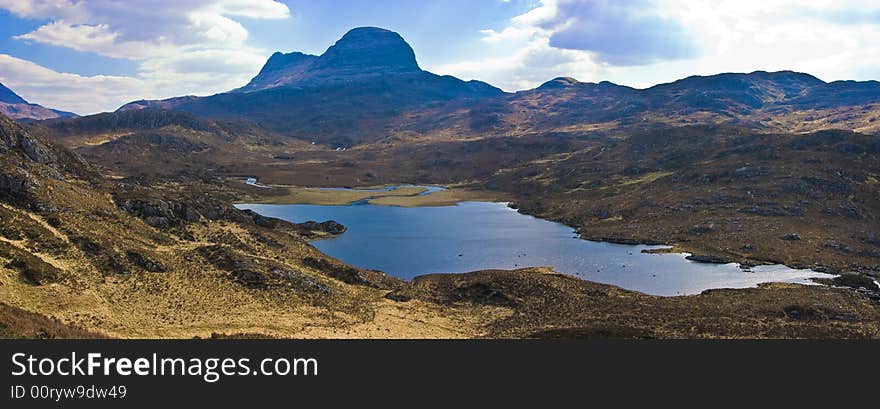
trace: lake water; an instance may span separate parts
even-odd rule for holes
[[[811,284],[810,277],[834,277],[809,270],[796,270],[781,265],[759,266],[745,272],[735,264],[708,264],[685,260],[685,254],[644,254],[642,250],[659,248],[663,246],[626,245],[580,240],[573,229],[564,225],[521,214],[501,203],[463,202],[455,206],[410,208],[364,204],[343,206],[242,204],[239,208],[252,210],[260,214],[294,222],[335,220],[349,229],[337,238],[314,241],[313,245],[325,253],[358,267],[379,270],[404,279],[431,273],[458,273],[486,269],[507,269],[541,266],[551,267],[560,272],[588,280],[610,284],[654,295],[673,295],[694,294],[711,288],[744,288],[767,282],[791,282]]]

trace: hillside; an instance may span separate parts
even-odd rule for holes
[[[0,83],[0,114],[12,119],[19,120],[42,120],[46,119],[75,117],[78,115],[68,112],[51,109],[35,104],[29,103],[14,92]]]
[[[412,49],[397,33],[377,28],[364,27],[351,30],[321,56],[311,56],[299,53],[274,54],[255,78],[243,88],[203,98],[192,97],[158,101],[139,101],[122,106],[119,110],[123,111],[147,107],[187,111],[205,117],[228,120],[244,119],[256,122],[273,131],[302,140],[340,146],[350,146],[379,138],[388,133],[390,123],[405,112],[460,99],[479,99],[502,95],[503,91],[479,81],[465,81],[449,76],[440,76],[420,69]]]
[[[532,90],[507,94],[485,83],[435,75],[419,68],[414,50],[395,32],[367,27],[352,30],[321,55],[274,53],[257,76],[243,87],[213,96],[132,102],[111,113],[19,124],[2,117],[0,192],[0,298],[12,335],[31,334],[37,325],[58,336],[179,337],[210,336],[361,337],[879,337],[880,199],[880,86],[875,82],[826,82],[807,74],[785,71],[694,76],[644,89],[558,77]],[[260,189],[240,182],[246,176],[271,184],[337,187],[419,183],[453,186],[469,197],[510,197],[520,212],[567,223],[588,239],[627,243],[664,243],[712,262],[777,263],[843,274],[827,286],[769,285],[747,290],[713,290],[696,296],[661,298],[563,276],[541,268],[420,277],[410,282],[347,265],[318,252],[307,241],[330,234],[315,223],[296,225],[235,209],[232,202],[282,198],[285,189]]]
[[[255,195],[260,189],[213,181],[190,180],[140,183],[133,179],[105,178],[104,170],[42,140],[11,121],[0,117],[0,160],[3,166],[0,182],[0,337],[340,337],[417,338],[498,337],[878,337],[880,310],[865,297],[846,289],[781,285],[670,298],[654,297],[535,269],[429,276],[407,283],[378,272],[359,270],[322,255],[305,241],[328,233],[238,210],[228,204],[243,188]],[[68,132],[101,124],[131,122],[94,118],[81,125],[58,126]],[[188,116],[163,116],[152,125],[189,122]]]
[[[367,186],[405,182],[455,184],[481,190],[499,190],[518,201],[521,210],[579,227],[587,237],[627,241],[671,243],[691,251],[748,263],[770,262],[879,275],[878,250],[873,243],[880,209],[876,200],[877,142],[880,90],[875,82],[825,82],[811,75],[789,71],[695,76],[643,90],[606,83],[583,83],[571,78],[556,78],[531,91],[464,97],[467,84],[455,79],[441,80],[419,68],[413,51],[397,33],[371,27],[350,31],[320,57],[297,53],[273,55],[258,76],[242,89],[206,98],[185,97],[153,104],[176,111],[151,110],[142,102],[113,113],[34,126],[31,130],[59,142],[121,176],[147,178],[256,176],[268,182],[306,186]],[[798,233],[804,240],[784,241],[778,237]]]

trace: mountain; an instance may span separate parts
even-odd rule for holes
[[[243,121],[222,121],[199,118],[187,112],[146,108],[142,109],[98,114],[69,119],[45,121],[28,125],[31,132],[68,148],[92,163],[114,169],[115,174],[137,176],[144,178],[157,177],[200,176],[214,169],[233,174],[248,174],[248,164],[269,162],[282,151],[304,151],[314,147],[308,143],[269,132],[253,122]]]
[[[241,130],[224,123],[196,118],[187,113],[142,109],[73,119],[19,124],[0,115],[0,333],[0,338],[120,337],[125,338],[261,337],[560,338],[606,337],[623,338],[861,338],[877,336],[880,311],[868,292],[814,285],[779,283],[744,289],[718,289],[691,296],[657,297],[559,274],[546,268],[426,275],[406,282],[377,271],[356,268],[319,252],[309,241],[330,235],[308,223],[294,224],[234,207],[250,195],[285,194],[281,188],[262,189],[215,177],[175,177],[152,183],[144,168],[128,178],[118,172],[133,163],[164,169],[168,156],[138,156],[137,146],[176,150],[201,141],[209,151],[212,138],[241,138]],[[857,171],[877,172],[877,138],[845,132],[788,136],[739,133],[731,129],[679,128],[617,141],[593,140],[584,148],[540,152],[563,138],[504,138],[427,145],[422,142],[405,145],[428,160],[415,158],[412,151],[379,159],[376,151],[296,151],[295,174],[306,177],[303,167],[320,165],[309,186],[339,172],[364,172],[363,160],[378,160],[394,178],[414,177],[397,166],[414,159],[428,177],[448,177],[439,167],[487,174],[483,181],[510,189],[521,209],[559,217],[599,240],[609,231],[638,243],[645,234],[690,247],[711,244],[726,258],[771,255],[778,263],[830,256],[849,271],[853,259],[866,268],[875,265],[876,181]],[[85,144],[107,150],[96,156],[112,167],[95,166],[44,138],[41,132],[70,143],[80,134],[96,138]],[[506,155],[498,171],[463,162],[461,154]],[[778,236],[796,231],[806,239],[792,242]],[[851,214],[849,202],[873,205]],[[112,160],[103,154],[135,147]],[[327,155],[319,165],[307,156],[312,153]],[[779,175],[796,168],[802,179]],[[522,160],[525,154],[540,155],[538,160]],[[287,157],[270,164],[276,169]]]
[[[29,103],[14,92],[2,84],[0,84],[0,113],[10,118],[17,120],[42,120],[47,119],[76,117],[77,115],[73,113],[51,109],[35,104]]]
[[[466,81],[450,76],[441,76],[422,70],[417,63],[414,51],[399,34],[378,27],[353,28],[319,57],[298,53],[275,53],[267,62],[258,75],[242,88],[207,97],[191,97],[157,101],[138,101],[124,105],[119,111],[146,108],[156,108],[181,110],[216,119],[245,119],[255,121],[276,132],[311,141],[346,146],[387,137],[389,124],[394,123],[403,113],[458,100],[477,100],[505,95],[503,91],[481,81]]]
[[[8,88],[1,83],[0,84],[0,103],[15,104],[26,104],[27,102]]]
[[[295,82],[301,77],[318,57],[318,56],[295,52],[285,54],[280,52],[276,52],[270,58],[255,78],[252,79],[250,83],[237,91],[253,91],[282,86]]]
[[[414,51],[398,33],[382,29],[371,27],[360,27],[350,31],[319,57],[296,52],[287,54],[275,53],[251,82],[238,91],[248,92],[282,86],[301,87],[340,84],[375,79],[384,75],[421,75],[422,71],[417,64]]]
[[[827,83],[811,75],[792,71],[739,73],[693,76],[642,90],[607,82],[587,83],[566,77],[555,78],[534,89],[510,94],[481,81],[463,81],[455,77],[437,75],[420,69],[414,51],[398,33],[375,27],[355,27],[319,56],[298,52],[273,54],[255,77],[242,88],[207,97],[182,97],[156,101],[137,101],[124,105],[119,111],[148,108],[181,110],[212,119],[253,121],[276,133],[303,140],[339,147],[346,147],[414,134],[430,138],[504,136],[538,133],[562,133],[639,129],[659,124],[672,125],[723,124],[775,132],[806,132],[836,128],[868,133],[880,133],[880,82],[839,81]]]
[[[835,128],[870,133],[880,133],[880,124],[876,119],[880,111],[880,82],[839,81],[827,83],[809,74],[787,71],[773,72],[757,71],[750,73],[727,73],[705,76],[694,76],[644,89],[629,88],[608,82],[584,83],[571,78],[556,78],[532,90],[522,91],[508,97],[506,103],[512,112],[529,112],[527,116],[520,115],[503,117],[503,122],[513,123],[510,128],[540,132],[562,129],[605,129],[661,123],[675,125],[712,124],[729,124],[763,131],[804,132]]]

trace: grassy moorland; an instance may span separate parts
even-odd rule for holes
[[[858,338],[880,336],[877,304],[851,290],[818,286],[772,285],[754,289],[714,291],[687,297],[655,297],[563,276],[539,269],[483,272],[451,276],[426,276],[407,283],[379,272],[357,269],[321,254],[307,242],[321,232],[233,208],[230,204],[250,188],[236,182],[243,190],[232,190],[225,180],[141,183],[134,179],[104,178],[100,169],[44,142],[6,120],[2,130],[11,142],[4,147],[3,205],[0,209],[0,300],[4,304],[0,322],[3,337],[280,337],[307,338],[610,337],[823,337]]]

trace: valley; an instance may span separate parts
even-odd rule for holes
[[[82,117],[19,121],[0,117],[0,203],[0,335],[15,337],[112,337],[467,338],[482,337],[595,338],[880,338],[880,223],[878,111],[880,88],[876,82],[825,82],[807,74],[786,71],[692,77],[646,89],[557,78],[531,90],[508,94],[486,83],[433,74],[419,68],[411,47],[395,32],[370,27],[352,30],[320,56],[275,53],[249,85],[212,96],[130,102],[116,111]],[[399,276],[348,264],[320,250],[314,239],[351,235],[336,224],[293,222],[234,204],[344,205],[367,200],[367,207],[406,212],[417,206],[452,206],[460,202],[509,202],[518,212],[571,226],[582,239],[630,245],[664,245],[712,263],[738,263],[746,267],[774,264],[836,275],[820,286],[777,282],[738,289],[700,288],[675,297],[650,295],[536,266],[473,267],[482,271]],[[449,188],[425,196],[424,185]],[[251,177],[270,188],[243,183]],[[451,216],[446,225],[468,222]]]

